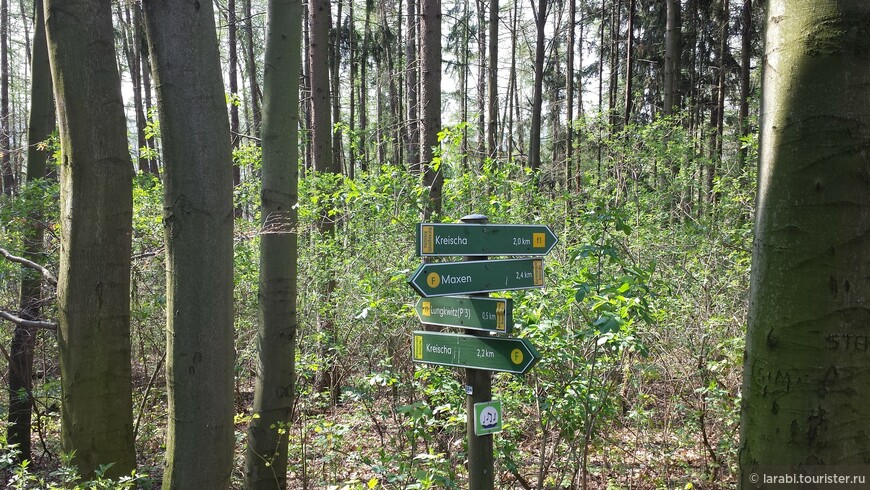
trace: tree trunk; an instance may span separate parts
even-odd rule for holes
[[[45,22],[58,116],[61,144],[60,193],[61,251],[58,286],[59,342],[62,392],[61,437],[64,452],[75,451],[73,462],[83,477],[89,478],[101,464],[116,463],[108,471],[109,476],[128,475],[135,467],[132,408],[130,317],[130,263],[132,224],[132,164],[127,146],[126,124],[114,48],[111,3],[107,1],[85,0],[73,4],[59,0],[47,0],[45,7]]]
[[[262,117],[261,102],[262,95],[257,78],[257,73],[256,58],[254,52],[253,17],[252,12],[252,0],[243,0],[245,17],[244,23],[245,27],[244,38],[245,36],[245,50],[247,74],[250,90],[250,94],[252,109],[253,128],[250,132],[253,136],[259,138]]]
[[[193,0],[146,0],[143,5],[157,91],[165,162],[164,219],[166,238],[167,302],[167,357],[168,418],[165,471],[162,488],[227,488],[230,484],[234,443],[233,408],[233,188],[232,151],[212,3]]]
[[[429,189],[429,201],[424,210],[424,221],[442,213],[442,191],[444,178],[440,162],[433,161],[439,146],[438,133],[441,129],[441,4],[440,0],[421,0],[421,63],[422,81],[421,98],[422,108],[421,143],[420,153],[424,168],[423,184]]]
[[[289,434],[285,429],[290,422],[295,386],[295,350],[298,321],[297,312],[297,285],[298,167],[299,79],[301,68],[301,30],[302,4],[301,0],[271,0],[268,6],[268,26],[265,57],[262,179],[262,230],[260,238],[259,325],[257,342],[258,364],[253,411],[259,418],[252,419],[248,431],[248,445],[246,455],[246,489],[263,489],[286,488]]]
[[[487,93],[488,97],[487,144],[487,157],[494,160],[497,156],[496,136],[498,121],[498,53],[499,31],[499,4],[498,0],[490,0],[489,24],[488,53]]]
[[[8,0],[0,0],[0,170],[2,170],[2,190],[5,195],[15,194],[16,180],[15,170],[12,164],[11,157],[12,149],[10,143],[11,130],[9,113],[10,109],[9,91],[10,79],[8,55],[9,45],[9,23]]]
[[[309,0],[309,18],[308,16],[310,43],[309,50],[312,126],[310,134],[313,148],[313,169],[319,173],[340,173],[340,168],[336,168],[335,161],[332,154],[332,129],[329,64],[322,61],[329,58],[329,29],[331,24],[330,5],[329,0]],[[335,364],[330,358],[336,333],[331,297],[336,285],[332,270],[329,276],[321,286],[321,301],[329,305],[318,309],[325,312],[317,317],[317,326],[320,338],[317,342],[322,368],[318,371],[314,389],[320,392],[329,392],[331,401],[337,402],[338,391],[336,387]],[[329,209],[323,208],[319,211],[318,229],[324,240],[331,242],[335,233],[336,216],[329,216]]]
[[[534,82],[531,119],[528,164],[533,171],[537,171],[540,167],[542,119],[542,95],[545,42],[545,30],[547,11],[547,0],[538,0],[537,8],[535,12],[536,30],[536,43],[534,67]]]
[[[680,0],[667,0],[665,53],[664,70],[664,96],[663,111],[666,116],[673,115],[680,106],[680,86],[681,33],[679,23],[681,16],[680,10],[681,6]]]
[[[407,25],[406,64],[407,124],[407,158],[410,170],[415,173],[422,172],[419,147],[418,84],[418,66],[416,41],[418,21],[416,9],[417,0],[407,0],[408,21]]]
[[[628,11],[628,19],[626,49],[626,66],[624,106],[623,119],[623,124],[627,126],[630,122],[630,118],[633,111],[633,72],[634,40],[634,33],[635,9],[636,0],[629,0]]]
[[[52,153],[46,149],[40,149],[39,143],[48,139],[55,128],[55,116],[51,77],[45,33],[44,13],[41,0],[36,0],[32,59],[31,66],[31,91],[28,130],[27,163],[27,178],[29,184],[38,179],[45,177],[47,163]],[[37,329],[16,325],[10,347],[9,372],[8,377],[9,405],[7,435],[7,443],[17,445],[19,462],[31,459],[32,380],[33,353]],[[41,315],[42,291],[42,276],[28,268],[22,268],[22,279],[20,293],[20,317],[26,320],[38,320]],[[42,263],[44,233],[40,208],[36,208],[28,218],[29,224],[23,240],[25,258],[37,263]]]
[[[331,131],[335,133],[331,136],[332,146],[332,157],[334,161],[334,168],[336,173],[341,173],[342,163],[342,132],[339,128],[338,123],[342,121],[340,110],[340,89],[339,76],[341,55],[340,44],[340,33],[343,1],[339,0],[338,5],[337,16],[334,28],[330,30],[330,54],[329,58],[330,62],[330,94],[332,125]]]
[[[572,181],[573,153],[573,130],[574,108],[574,64],[576,17],[576,0],[567,0],[569,9],[569,23],[567,32],[566,67],[566,80],[565,78],[567,125],[566,131],[565,166],[564,170],[565,186],[566,190],[570,188]]]
[[[487,48],[488,46],[486,42],[487,32],[484,27],[486,23],[486,17],[484,12],[486,0],[476,0],[477,34],[478,47],[477,84],[477,159],[480,163],[482,169],[482,163],[487,153],[486,138],[487,133],[486,124],[486,104],[487,98],[486,94],[487,82]],[[468,21],[467,16],[465,20],[467,26]]]
[[[139,59],[141,66],[142,95],[145,111],[146,121],[152,111],[151,84],[151,71],[150,54],[147,42],[141,4],[135,3],[133,6],[133,20],[135,27],[135,33],[136,43],[139,53]],[[160,172],[157,158],[151,158],[148,160],[150,173],[158,177]],[[157,148],[157,142],[153,140],[147,140],[147,146],[151,149]]]
[[[741,413],[740,462],[743,488],[750,488],[750,475],[758,468],[767,468],[803,465],[824,465],[837,474],[836,464],[864,467],[870,458],[870,440],[863,429],[870,418],[867,326],[870,321],[870,283],[866,280],[870,266],[870,241],[866,238],[870,222],[870,173],[866,153],[866,129],[870,124],[870,66],[867,62],[868,38],[850,35],[870,17],[870,3],[860,0],[775,0],[770,3],[767,16],[759,181]]]
[[[741,33],[741,60],[740,93],[738,123],[741,139],[738,156],[741,169],[745,168],[747,152],[743,144],[742,139],[749,135],[749,126],[748,122],[749,112],[749,100],[751,67],[752,15],[752,0],[744,0],[741,17],[742,26]]]

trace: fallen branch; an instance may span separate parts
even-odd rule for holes
[[[3,310],[0,310],[0,317],[16,324],[20,326],[34,328],[40,328],[55,331],[57,330],[57,323],[44,321],[29,320],[23,319]]]
[[[13,262],[18,263],[38,271],[43,275],[43,277],[53,285],[57,286],[57,280],[53,274],[48,269],[37,263],[22,257],[13,255],[3,248],[0,248],[0,255]]]

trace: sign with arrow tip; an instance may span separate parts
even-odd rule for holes
[[[415,308],[419,320],[424,324],[508,333],[512,330],[513,323],[512,312],[512,300],[507,298],[467,297],[443,296],[442,297],[422,298],[417,301]]]
[[[547,255],[559,240],[549,227],[544,225],[487,224],[445,223],[419,223],[417,229],[417,255],[424,256],[500,256],[506,255],[539,256]]]
[[[416,331],[412,333],[412,358],[414,362],[475,369],[523,374],[529,371],[541,357],[531,342],[525,339],[515,338],[481,337],[462,334],[452,334],[436,332]]]
[[[408,282],[422,297],[442,296],[537,288],[544,288],[543,260],[539,258],[510,259],[486,261],[431,263],[421,264]]]

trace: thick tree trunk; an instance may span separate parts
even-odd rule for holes
[[[752,488],[751,474],[765,467],[808,465],[826,465],[828,474],[839,473],[836,464],[865,468],[870,458],[870,442],[863,428],[870,425],[870,370],[868,333],[870,289],[870,241],[866,232],[870,227],[870,166],[866,153],[867,129],[870,125],[870,66],[867,62],[868,37],[851,35],[870,18],[870,3],[863,0],[775,0],[770,3],[767,15],[759,180],[741,415],[740,462],[743,488]]]
[[[59,341],[62,391],[61,434],[63,451],[75,451],[74,462],[83,477],[90,477],[101,464],[115,463],[108,472],[109,476],[128,475],[135,467],[132,410],[130,316],[130,262],[132,223],[132,164],[127,146],[126,124],[114,48],[111,2],[92,0],[74,2],[47,0],[45,7],[46,32],[57,107],[62,152],[60,172],[61,190],[60,204],[61,248],[58,288]]]
[[[302,2],[298,0],[270,0],[268,7],[269,18],[265,52],[262,181],[262,231],[260,237],[259,325],[257,342],[258,350],[258,364],[253,411],[259,417],[252,420],[248,430],[248,445],[246,453],[246,488],[268,490],[287,487],[288,431],[280,429],[289,425],[295,388],[295,350],[298,321],[297,312],[297,280],[298,172],[299,77],[301,70],[301,30]]]
[[[440,0],[421,0],[421,65],[422,79],[421,98],[422,108],[421,143],[420,153],[424,168],[423,183],[429,190],[429,202],[424,211],[424,220],[442,214],[442,192],[444,177],[440,164],[432,160],[439,145],[438,133],[441,129],[441,6]]]
[[[229,488],[234,443],[233,408],[233,193],[232,149],[221,73],[212,3],[193,0],[146,0],[143,5],[157,91],[165,163],[164,218],[166,239],[167,295],[167,356],[168,419],[165,470],[162,488]]]
[[[45,176],[47,163],[52,153],[46,149],[40,149],[39,143],[48,139],[55,128],[55,116],[51,77],[45,33],[43,6],[41,0],[35,0],[35,20],[31,69],[31,93],[28,129],[27,164],[28,184]],[[35,343],[36,329],[16,324],[10,348],[8,383],[9,401],[7,443],[16,445],[19,451],[18,461],[31,460],[32,382],[33,351]],[[28,268],[23,268],[20,295],[20,317],[26,320],[39,320],[42,301],[42,276]],[[42,263],[44,233],[41,214],[37,208],[29,218],[29,225],[24,238],[24,257],[36,263]]]
[[[332,143],[332,158],[334,161],[334,171],[339,174],[343,165],[342,160],[342,131],[338,129],[338,125],[341,121],[340,104],[340,89],[339,76],[341,56],[339,32],[340,34],[343,1],[339,0],[338,3],[337,16],[334,28],[330,30],[330,54],[329,58],[330,74],[330,91],[331,111],[333,134],[331,139]]]

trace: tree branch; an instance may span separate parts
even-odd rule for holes
[[[3,248],[0,248],[0,255],[13,262],[18,263],[38,271],[43,275],[43,277],[53,285],[57,286],[57,280],[53,274],[46,268],[41,265],[22,257],[20,257],[13,255]]]
[[[4,310],[0,310],[0,317],[23,327],[40,328],[55,331],[57,330],[57,323],[44,321],[25,320],[10,313]]]

